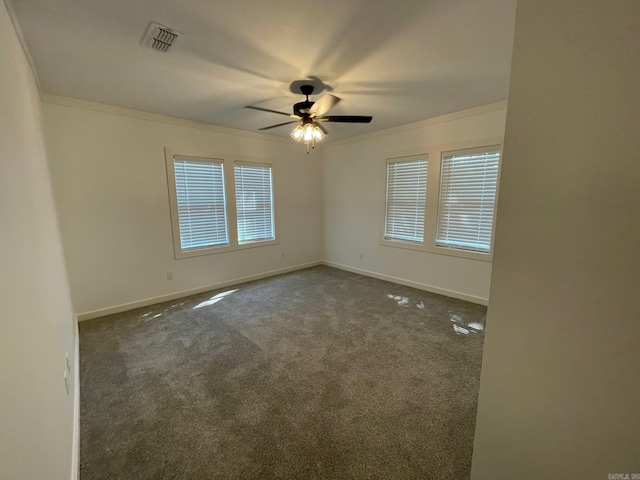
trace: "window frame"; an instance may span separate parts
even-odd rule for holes
[[[421,241],[404,240],[397,238],[391,238],[387,231],[387,226],[389,203],[389,167],[391,164],[404,163],[410,163],[422,161],[426,162],[426,170],[425,175],[426,179],[425,186],[425,218],[426,216],[426,209],[428,194],[429,193],[428,186],[429,159],[427,154],[422,155],[415,155],[400,157],[387,158],[385,161],[385,207],[383,223],[383,241],[393,244],[420,246],[425,243],[424,228],[424,222],[423,225],[423,235]]]
[[[266,159],[236,155],[197,151],[181,148],[165,147],[165,163],[168,191],[169,208],[173,245],[174,256],[176,260],[206,255],[216,254],[280,244],[277,229],[278,219],[276,195],[276,174],[273,162]],[[227,230],[229,241],[229,245],[210,246],[185,250],[182,249],[180,234],[174,163],[176,157],[180,159],[192,159],[204,162],[211,160],[220,162],[223,166],[227,224]],[[236,200],[234,166],[235,162],[260,166],[268,166],[271,170],[271,185],[274,239],[241,244],[238,241]]]
[[[483,255],[489,255],[493,250],[493,240],[495,228],[497,201],[497,197],[499,182],[499,173],[502,155],[501,149],[499,145],[483,147],[441,152],[440,163],[440,177],[442,177],[442,165],[445,161],[445,157],[454,157],[464,155],[470,155],[491,152],[498,152],[498,168],[496,174],[496,194],[492,214],[492,220],[488,251],[482,251],[470,247],[466,248],[460,246],[448,245],[438,245],[439,223],[443,198],[442,197],[442,178],[439,179],[439,195],[436,222],[436,232],[434,240],[436,247],[449,250],[471,252]]]
[[[494,219],[492,227],[491,246],[489,253],[482,253],[445,247],[436,246],[437,225],[440,194],[440,183],[442,159],[443,154],[455,153],[493,149],[500,153],[495,207],[498,205],[500,178],[502,167],[502,137],[487,137],[474,141],[466,141],[449,144],[442,144],[393,152],[389,152],[381,161],[381,187],[382,191],[379,196],[381,200],[380,209],[379,245],[383,246],[475,260],[486,262],[492,262],[496,219],[496,211],[494,207]],[[425,210],[424,233],[424,242],[420,244],[388,240],[384,238],[385,233],[387,178],[387,161],[406,157],[422,157],[428,159],[427,185],[427,194]]]
[[[237,178],[235,174],[236,168],[267,168],[269,172],[269,180],[271,189],[270,194],[270,204],[271,224],[272,238],[267,238],[240,243],[240,235],[238,231],[237,237],[238,245],[243,246],[258,244],[263,244],[275,241],[276,235],[274,200],[273,173],[273,166],[269,163],[262,163],[234,160],[233,164],[234,176],[234,197],[236,212],[236,227],[238,227],[239,222],[237,210],[238,210],[238,193],[236,187]]]
[[[176,229],[175,232],[179,240],[181,253],[185,253],[212,248],[223,248],[230,245],[228,210],[226,199],[226,170],[223,160],[218,158],[207,158],[175,155],[173,158],[171,172],[173,175],[172,183],[173,187],[173,197],[175,208]],[[221,181],[223,206],[215,205],[215,207],[218,211],[222,211],[222,215],[224,218],[224,230],[226,241],[223,243],[218,243],[196,247],[182,248],[182,234],[180,226],[180,210],[178,204],[178,196],[177,191],[178,189],[176,175],[176,162],[188,162],[193,164],[216,165],[220,167],[222,175]]]

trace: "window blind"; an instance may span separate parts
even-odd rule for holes
[[[427,181],[427,159],[419,159],[415,160],[387,161],[387,192],[384,239],[415,243],[422,243],[424,239],[424,227]]]
[[[270,165],[264,165],[248,164],[236,162],[234,168],[236,200],[238,239],[238,244],[245,244],[275,239],[273,212],[272,170]]]
[[[174,165],[181,248],[185,250],[214,246],[229,245],[227,223],[223,166],[221,161],[192,161],[174,158]]]
[[[443,154],[441,169],[440,195],[436,244],[438,246],[488,253],[491,247],[491,239],[494,217],[500,151],[495,150],[473,153]]]

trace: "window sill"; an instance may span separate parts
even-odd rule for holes
[[[424,244],[415,244],[407,242],[384,240],[382,240],[378,243],[382,246],[403,249],[432,254],[442,255],[468,259],[473,260],[492,263],[493,253],[481,253],[455,249],[444,247],[440,247]]]
[[[270,240],[255,242],[239,245],[227,245],[216,247],[208,247],[184,251],[175,251],[174,254],[175,259],[177,260],[199,256],[211,255],[223,253],[226,253],[254,248],[277,245],[280,243],[276,240]]]

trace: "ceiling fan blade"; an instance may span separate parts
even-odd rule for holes
[[[286,122],[269,126],[267,127],[260,128],[257,130],[266,130],[270,129],[275,128],[286,125],[295,123],[299,122],[297,120],[293,120],[293,121]]]
[[[243,108],[251,109],[273,113],[283,115],[294,118],[301,118],[296,115],[294,115],[283,112],[273,110],[260,107],[252,106],[246,106]]]
[[[317,100],[309,110],[309,113],[311,117],[322,115],[336,105],[340,100],[340,98],[330,94],[325,94]]]
[[[315,121],[330,122],[355,123],[370,123],[372,119],[372,116],[324,116],[322,117],[315,117],[314,119]]]

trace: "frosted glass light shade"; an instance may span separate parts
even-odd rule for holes
[[[304,133],[304,130],[302,125],[298,125],[291,133],[291,137],[295,140],[299,142],[301,141]]]
[[[298,142],[303,141],[308,144],[314,142],[321,140],[325,135],[323,131],[314,123],[307,123],[305,124],[296,126],[294,130],[291,133],[291,137]]]

